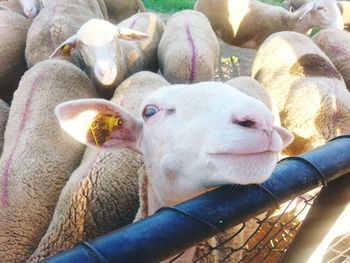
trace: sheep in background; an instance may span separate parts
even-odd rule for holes
[[[62,43],[54,52],[51,57],[62,56],[69,56],[77,50],[86,73],[94,82],[99,94],[105,98],[111,98],[117,86],[125,79],[135,73],[144,70],[157,71],[158,67],[157,58],[157,48],[164,29],[164,24],[160,18],[155,14],[151,13],[138,13],[126,20],[116,26],[107,21],[97,19],[93,19],[84,24],[77,33]],[[131,40],[141,40],[139,41],[129,41]]]
[[[350,2],[348,1],[337,1],[337,4],[343,19],[344,27],[344,28],[346,31],[350,31]],[[310,2],[310,0],[285,0],[284,3],[285,7],[289,10],[293,12],[298,9],[304,4],[308,2]]]
[[[216,82],[202,82],[197,84],[187,85],[175,85],[161,88],[146,98],[142,103],[141,112],[142,117],[138,119],[128,112],[122,107],[104,100],[80,100],[67,102],[59,105],[55,111],[63,129],[82,142],[108,149],[127,148],[143,154],[145,174],[141,173],[140,207],[137,219],[153,214],[160,207],[173,205],[186,200],[223,184],[241,184],[260,183],[268,179],[276,165],[278,153],[292,140],[292,136],[287,130],[273,125],[273,118],[272,114],[263,103],[242,93],[228,85]],[[120,120],[107,130],[103,126],[98,120],[105,116],[112,116]],[[192,262],[197,248],[192,248],[185,252],[179,259],[183,262]],[[104,129],[94,131],[99,136],[93,136],[90,130],[90,125]]]
[[[14,12],[19,14],[23,16],[26,16],[23,10],[23,8],[19,0],[9,0],[7,1],[0,1],[0,10],[6,10]]]
[[[0,35],[0,86],[1,84],[0,93],[0,98],[8,103],[12,100],[13,93],[18,86],[21,77],[27,69],[24,57],[24,53],[26,38],[26,34],[29,27],[29,21],[24,17],[11,11],[2,10],[0,13],[0,22],[1,26]]]
[[[0,161],[0,262],[10,263],[15,262],[25,262],[35,249],[46,231],[53,214],[60,192],[70,175],[79,164],[83,155],[85,147],[68,136],[60,129],[54,117],[54,107],[61,102],[72,99],[97,97],[97,95],[92,83],[85,73],[70,63],[57,60],[47,60],[35,66],[25,73],[14,96],[5,133],[5,139],[3,151]]]
[[[0,101],[0,156],[1,156],[3,149],[4,139],[4,135],[7,122],[9,113],[9,108],[8,104],[1,100]]]
[[[25,15],[29,18],[34,18],[39,12],[43,6],[43,1],[45,0],[19,0],[20,3],[23,8],[23,11]],[[47,0],[50,1],[54,1],[52,0]],[[44,1],[47,2],[46,0]]]
[[[312,37],[314,41],[329,58],[340,73],[344,80],[348,90],[350,91],[350,65],[349,61],[350,53],[350,45],[349,47],[350,39],[350,33],[345,31],[334,29],[328,29],[320,31]]]
[[[25,52],[25,56],[28,67],[32,66],[37,62],[48,59],[50,55],[64,40],[76,33],[83,24],[91,19],[96,18],[102,19],[107,18],[107,13],[104,14],[103,11],[107,12],[105,4],[103,0],[49,0],[45,2],[44,7],[34,20],[28,32]],[[79,57],[72,61],[79,67]]]
[[[108,14],[108,20],[114,24],[116,24],[128,18],[138,12],[146,12],[144,5],[141,0],[104,0],[107,8]]]
[[[140,155],[125,149],[121,150],[100,150],[88,147],[80,165],[73,173],[63,189],[57,204],[53,218],[47,231],[36,250],[27,262],[36,262],[56,253],[69,248],[79,241],[94,238],[112,231],[132,222],[138,209],[138,170],[143,163]],[[111,101],[121,104],[133,114],[137,114],[143,98],[160,87],[169,85],[162,76],[149,72],[139,72],[122,82]]]
[[[236,46],[248,48],[258,48],[268,36],[276,32],[283,31],[296,31],[301,33],[305,33],[310,29],[317,26],[321,28],[332,27],[343,29],[343,21],[335,0],[321,0],[313,1],[305,5],[294,13],[289,12],[283,8],[278,6],[274,6],[260,2],[257,0],[197,0],[194,9],[203,12],[208,18],[216,34],[226,43]]]
[[[288,155],[297,155],[322,145],[332,138],[342,134],[350,132],[350,95],[341,76],[327,56],[319,49],[313,41],[303,34],[292,32],[279,32],[270,36],[259,49],[252,68],[252,76],[266,88],[278,107],[282,126],[288,128],[294,135],[295,141],[283,151]]]
[[[191,10],[185,10],[174,14],[168,21],[158,47],[158,61],[160,70],[165,78],[171,83],[175,84],[190,83],[194,83],[202,81],[214,80],[215,70],[219,57],[219,43],[215,34],[207,18],[202,13]]]

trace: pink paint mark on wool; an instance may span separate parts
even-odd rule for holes
[[[5,162],[3,175],[2,180],[2,186],[1,203],[3,207],[9,206],[8,205],[8,187],[10,172],[10,167],[12,163],[14,154],[15,152],[23,131],[29,118],[29,115],[31,110],[31,106],[33,101],[33,97],[34,93],[37,89],[38,88],[40,83],[43,78],[43,76],[38,76],[33,82],[28,94],[27,100],[25,104],[24,112],[21,119],[17,135],[16,136],[15,143],[8,158]]]
[[[191,68],[190,79],[188,79],[192,82],[195,78],[196,76],[197,60],[197,56],[198,56],[196,47],[191,33],[189,24],[187,22],[185,28],[186,29],[187,39],[190,45],[192,53],[191,64]]]
[[[138,17],[137,17],[133,20],[132,21],[129,27],[131,29],[133,29],[140,17],[139,15]]]

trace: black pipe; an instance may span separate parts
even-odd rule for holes
[[[152,216],[86,243],[82,243],[71,249],[60,253],[41,262],[47,263],[65,262],[84,263],[106,262],[135,263],[158,262],[173,256],[190,247],[213,236],[220,231],[224,231],[261,213],[310,190],[320,185],[328,182],[340,176],[350,172],[350,136],[341,136],[321,147],[298,157],[287,158],[276,166],[271,179],[262,184],[262,187],[258,185],[244,186],[225,186],[221,187],[171,208],[165,208]]]

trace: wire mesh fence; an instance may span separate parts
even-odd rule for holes
[[[283,255],[293,240],[298,230],[309,210],[320,189],[317,189],[305,195],[296,198],[282,205],[279,209],[266,212],[266,213],[241,224],[215,238],[216,243],[214,246],[207,242],[197,245],[202,252],[194,261],[199,263],[210,262],[210,258],[215,254],[215,258],[219,258],[219,262],[259,263],[261,262],[268,263],[281,262]],[[326,252],[323,261],[329,263],[350,263],[350,233],[336,238]],[[180,255],[169,260],[168,262],[175,262]],[[350,218],[350,213],[345,217]]]

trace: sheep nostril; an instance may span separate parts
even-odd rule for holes
[[[254,121],[248,120],[244,120],[246,121],[236,121],[235,123],[240,126],[248,128],[253,128],[257,125],[256,124]]]

